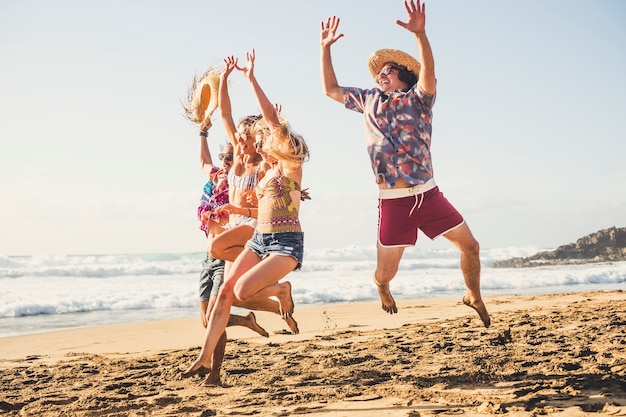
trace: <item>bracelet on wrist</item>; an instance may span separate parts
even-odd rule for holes
[[[201,131],[200,130],[199,135],[203,137],[208,137],[208,132],[206,131]]]

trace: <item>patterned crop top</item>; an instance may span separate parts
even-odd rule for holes
[[[296,232],[301,232],[301,228],[298,216],[298,212],[290,194],[291,191],[300,191],[300,185],[294,180],[289,177],[281,175],[273,177],[266,182],[263,189],[257,186],[258,204],[258,223],[256,228],[258,232],[263,233]]]

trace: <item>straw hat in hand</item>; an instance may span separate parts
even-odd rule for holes
[[[218,96],[220,81],[219,75],[212,66],[200,77],[195,76],[189,89],[186,101],[183,105],[185,111],[184,116],[192,122],[199,124],[203,124],[205,120],[209,119],[218,106]]]

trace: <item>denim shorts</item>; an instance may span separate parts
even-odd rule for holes
[[[203,262],[199,283],[200,301],[208,301],[212,295],[216,297],[224,280],[224,268],[225,262],[222,260],[214,259],[207,254],[206,258]]]
[[[303,261],[303,252],[304,236],[303,232],[289,232],[267,233],[260,233],[255,230],[254,234],[246,244],[246,246],[263,259],[272,253],[293,257],[298,262],[294,270],[300,269]]]

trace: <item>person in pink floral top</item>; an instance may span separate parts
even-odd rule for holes
[[[413,33],[419,54],[419,61],[407,53],[393,49],[381,49],[373,53],[368,60],[369,69],[378,86],[371,89],[339,86],[331,60],[331,46],[343,36],[338,30],[340,19],[333,15],[321,24],[321,76],[324,93],[348,109],[363,113],[368,151],[379,192],[379,215],[376,269],[374,275],[383,310],[391,314],[397,313],[397,307],[389,285],[396,273],[405,248],[416,244],[419,230],[431,239],[441,236],[446,237],[461,253],[460,263],[467,290],[462,303],[476,310],[485,327],[490,327],[490,318],[480,293],[480,270],[479,245],[461,214],[451,205],[435,183],[431,153],[432,111],[436,96],[436,80],[433,54],[425,31],[425,5],[419,0],[405,0],[404,5],[407,15],[407,22],[396,20],[398,25]]]

